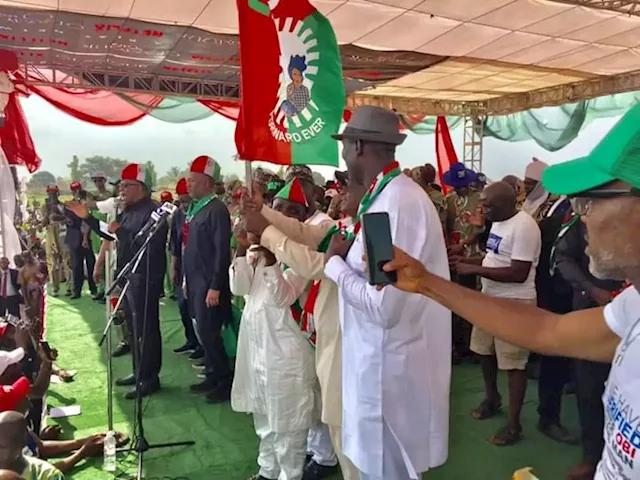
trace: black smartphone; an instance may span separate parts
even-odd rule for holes
[[[394,258],[393,244],[391,234],[390,222],[388,213],[384,212],[378,212],[364,214],[361,219],[365,253],[367,260],[368,283],[372,285],[387,285],[397,282],[397,276],[396,272],[385,272],[382,267]]]

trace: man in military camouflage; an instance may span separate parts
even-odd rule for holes
[[[482,229],[473,221],[479,209],[480,203],[480,192],[470,187],[477,178],[477,173],[467,168],[461,162],[453,165],[449,171],[444,174],[443,182],[454,190],[445,197],[446,219],[445,234],[449,255],[454,258],[458,256],[468,257],[479,255],[478,236]],[[461,317],[453,314],[453,358],[456,363],[460,357],[473,357],[469,347],[471,332],[471,325]],[[452,280],[460,285],[475,290],[478,282],[476,275],[459,275],[452,272]]]
[[[49,280],[52,286],[52,290],[51,295],[55,297],[59,296],[59,291],[60,283],[67,281],[67,296],[71,296],[72,292],[71,288],[73,283],[70,277],[70,257],[69,252],[64,241],[64,235],[66,231],[66,220],[63,211],[63,207],[59,200],[59,188],[55,185],[51,185],[46,189],[47,197],[42,212],[42,224],[45,229],[46,240],[45,245],[46,260],[49,276]]]

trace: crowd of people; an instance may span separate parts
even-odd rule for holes
[[[521,414],[530,378],[537,378],[539,431],[554,441],[582,445],[583,461],[565,475],[568,480],[640,479],[633,465],[640,429],[633,417],[635,366],[623,357],[634,351],[640,301],[637,290],[640,254],[630,235],[640,227],[640,159],[632,150],[640,108],[633,108],[586,159],[553,168],[534,158],[522,174],[491,182],[482,174],[455,163],[439,182],[431,164],[403,171],[394,157],[403,140],[396,114],[378,107],[360,107],[339,135],[347,168],[324,186],[317,185],[308,166],[290,165],[283,178],[257,168],[251,185],[223,183],[219,164],[205,155],[191,161],[189,176],[178,181],[174,192],[160,192],[159,201],[176,204],[176,212],[152,235],[123,307],[117,356],[132,353],[132,374],[116,380],[128,399],[155,394],[161,387],[162,351],[159,301],[165,295],[177,301],[186,339],[173,352],[188,355],[200,373],[189,389],[209,403],[230,402],[234,411],[252,414],[259,447],[255,480],[323,479],[340,469],[345,480],[409,480],[445,463],[448,456],[451,367],[460,363],[477,363],[484,382],[485,397],[469,415],[480,421],[496,416],[504,406],[497,371],[507,371],[506,422],[489,440],[501,448],[523,441]],[[45,234],[44,249],[34,240],[13,270],[8,259],[0,259],[0,316],[6,316],[0,355],[0,467],[33,478],[62,478],[29,473],[42,471],[67,472],[80,458],[101,452],[103,436],[56,444],[41,425],[43,396],[53,373],[69,380],[69,374],[55,365],[56,351],[45,348],[45,284],[55,297],[65,281],[71,300],[80,297],[86,279],[95,301],[104,301],[104,283],[129,262],[145,240],[146,224],[159,207],[145,166],[129,163],[108,192],[105,174],[95,173],[96,194],[73,182],[74,200],[62,204],[56,185],[47,188],[47,202],[37,218]],[[398,284],[382,288],[367,284],[365,246],[360,229],[363,214],[387,211],[397,256],[385,269],[398,271]],[[573,433],[562,424],[562,396],[575,393],[581,430]],[[232,327],[238,346],[232,352],[225,343],[223,331]],[[72,456],[52,465],[40,460],[72,451]],[[97,235],[101,243],[96,261],[91,238]],[[239,326],[233,322],[233,308],[243,309]]]

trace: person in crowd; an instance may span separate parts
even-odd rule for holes
[[[510,185],[514,191],[514,193],[516,196],[516,205],[519,211],[523,205],[526,198],[526,189],[524,183],[521,179],[514,175],[506,175],[502,180]]]
[[[104,216],[107,226],[107,231],[111,233],[115,233],[117,226],[117,219],[121,209],[120,187],[121,180],[119,179],[110,183],[113,187],[110,197],[103,200],[87,200],[87,207],[92,211],[96,210]],[[115,242],[102,236],[100,249],[94,270],[94,281],[97,285],[101,282],[106,283],[107,279],[106,274],[106,269],[110,268],[110,281],[113,282],[115,278],[116,255]],[[129,342],[130,332],[128,332],[127,322],[120,316],[116,316],[112,327],[116,331],[118,339],[118,344],[111,354],[113,358],[121,357],[130,353],[131,349]],[[107,266],[107,254],[109,251],[111,259],[111,264]]]
[[[558,235],[551,265],[555,273],[554,277],[559,276],[572,287],[572,310],[578,311],[607,305],[623,287],[623,282],[596,278],[589,270],[590,259],[586,253],[587,241],[587,229],[578,215],[573,214],[567,219]],[[604,449],[603,431],[605,423],[605,416],[601,400],[605,389],[605,385],[611,366],[610,362],[599,362],[579,359],[574,361],[574,368],[576,380],[576,393],[581,432],[582,462],[569,472],[566,477],[567,480],[592,480],[595,474],[596,467]]]
[[[299,222],[266,207],[258,192],[254,192],[253,199],[243,198],[244,208],[243,212],[244,224],[248,231],[260,238],[261,245],[273,252],[280,263],[287,265],[300,275],[312,282],[304,299],[300,302],[303,307],[303,313],[314,317],[316,337],[316,372],[319,381],[322,398],[322,422],[328,426],[333,447],[339,460],[343,478],[347,480],[356,480],[359,476],[358,471],[344,455],[342,448],[342,359],[342,345],[339,321],[338,292],[336,284],[324,276],[325,253],[317,250],[319,243],[326,237],[330,224],[311,225]],[[362,184],[345,182],[347,189],[345,193],[344,212],[347,217],[356,218],[358,207],[367,187]],[[310,480],[322,478],[333,473],[333,469],[329,466],[320,465],[312,456],[306,466],[303,479]],[[341,219],[340,226],[350,222]],[[298,235],[301,227],[303,235]]]
[[[182,288],[184,277],[182,256],[183,248],[183,231],[186,212],[191,202],[186,178],[182,177],[178,181],[175,188],[178,199],[178,209],[173,216],[170,228],[170,233],[169,248],[171,256],[170,265],[171,281],[174,286],[177,297],[179,310],[184,329],[185,337],[185,343],[181,346],[174,349],[174,353],[179,354],[190,354],[200,348],[189,311],[188,303],[183,293]]]
[[[238,251],[229,272],[232,294],[247,296],[240,329],[231,404],[235,411],[253,413],[256,433],[260,438],[258,463],[261,471],[252,478],[257,480],[302,479],[307,449],[307,439],[309,430],[315,422],[315,388],[314,350],[306,336],[314,332],[305,331],[296,303],[306,288],[307,280],[287,268],[283,271],[270,251],[251,242],[252,236],[237,229]],[[309,205],[298,179],[294,178],[274,198],[273,206],[276,211],[301,221],[306,218]]]
[[[116,386],[133,386],[125,395],[125,399],[135,399],[138,392],[142,396],[151,395],[160,389],[159,375],[162,363],[159,311],[159,303],[166,266],[166,256],[165,252],[168,227],[164,223],[152,238],[139,264],[143,266],[131,279],[130,287],[132,295],[126,298],[124,304],[126,320],[129,324],[130,337],[129,344],[140,348],[134,348],[133,363],[134,373],[116,380]],[[117,237],[117,271],[123,268],[133,257],[144,242],[138,235],[157,208],[157,203],[151,199],[152,180],[144,165],[132,163],[125,166],[121,172],[120,190],[122,195],[123,211],[112,229]],[[68,203],[66,208],[90,224],[94,231],[101,231],[98,220],[90,216],[86,204]],[[142,353],[141,357],[136,359],[136,349]]]
[[[407,295],[392,287],[378,293],[364,278],[363,242],[358,221],[349,232],[355,239],[338,230],[332,235],[327,252],[326,276],[338,285],[341,309],[343,369],[343,427],[342,436],[344,452],[360,472],[360,479],[418,479],[421,473],[444,463],[448,452],[448,422],[451,363],[450,358],[451,329],[449,312],[435,302],[416,296]],[[334,138],[343,141],[343,157],[347,164],[350,181],[370,186],[360,204],[359,213],[388,212],[393,240],[416,255],[438,275],[449,279],[448,259],[437,212],[425,192],[408,177],[402,174],[395,158],[396,147],[404,142],[406,135],[398,133],[399,120],[395,113],[382,108],[365,106],[355,111],[343,132]],[[418,364],[420,369],[406,368]]]
[[[165,278],[164,287],[164,294],[168,295],[170,299],[176,300],[175,288],[171,280],[171,274],[170,270],[171,260],[171,256],[169,248],[169,244],[167,244],[167,248],[166,252],[167,258],[167,270]],[[164,190],[160,194],[160,200],[161,204],[168,203],[174,204],[173,194],[169,191]],[[173,220],[173,215],[169,221],[170,225]],[[170,234],[167,241],[170,242]]]
[[[18,270],[9,268],[10,264],[8,257],[0,257],[0,317],[3,317],[7,314],[17,317],[20,317],[20,304],[23,300],[20,292],[21,288],[19,281],[19,274]]]
[[[484,257],[453,257],[455,271],[464,275],[479,275],[482,279],[482,290],[485,294],[502,298],[510,298],[526,304],[536,303],[535,277],[541,249],[540,230],[531,216],[516,209],[516,200],[512,188],[504,182],[496,182],[485,189],[481,196],[485,216],[492,224]],[[472,414],[475,419],[482,420],[493,417],[501,408],[501,397],[497,387],[497,369],[507,371],[508,376],[509,398],[508,423],[493,436],[492,443],[499,446],[511,445],[519,441],[522,431],[520,415],[526,391],[527,379],[525,371],[528,357],[528,351],[500,340],[478,327],[474,327],[471,336],[471,350],[479,356],[485,385],[485,398]]]
[[[640,159],[635,148],[640,134],[640,106],[636,105],[629,110],[586,157],[550,167],[542,175],[543,186],[551,193],[568,195],[571,199],[572,208],[585,225],[588,239],[589,270],[596,278],[629,281],[629,286],[606,305],[560,315],[534,306],[464,290],[428,271],[423,264],[397,247],[393,261],[383,267],[385,271],[397,273],[395,288],[432,298],[468,319],[475,325],[503,340],[527,350],[597,362],[612,362],[603,397],[605,424],[603,431],[604,449],[594,477],[598,480],[629,478],[638,478],[635,460],[638,420],[634,414],[640,407],[637,385],[639,377],[637,361],[640,356],[640,324],[638,317],[640,306],[640,246],[636,234],[640,228]]]
[[[59,296],[59,290],[61,282],[66,282],[67,288],[67,296],[69,297],[73,294],[72,289],[71,272],[69,266],[71,262],[69,252],[65,242],[66,232],[66,220],[63,207],[59,199],[59,189],[57,185],[49,185],[46,190],[47,196],[42,213],[42,225],[45,229],[45,249],[49,278],[52,288],[51,295],[55,297]]]
[[[5,469],[14,472],[23,478],[30,480],[64,480],[64,475],[56,467],[44,461],[34,457],[24,455],[23,451],[26,446],[27,436],[27,421],[24,415],[13,411],[0,413],[0,469]]]
[[[532,216],[538,224],[541,234],[541,253],[536,275],[537,306],[561,314],[572,311],[572,288],[561,276],[551,276],[551,252],[570,208],[569,200],[565,197],[550,195],[540,183],[543,171],[547,168],[547,164],[534,158],[526,168],[524,185],[527,196],[521,210]],[[561,414],[562,398],[565,388],[571,377],[571,360],[565,357],[538,355],[538,394],[539,402],[538,411],[539,415],[538,426],[539,430],[548,437],[561,443],[576,444],[578,439],[561,424]]]
[[[85,279],[85,265],[87,273],[86,278],[88,282],[90,290],[93,296],[97,296],[97,288],[94,282],[93,276],[93,272],[95,265],[95,256],[92,249],[91,230],[85,222],[71,211],[65,208],[65,213],[67,225],[67,231],[65,237],[65,241],[70,253],[73,282],[73,295],[69,298],[76,299],[81,297],[82,289]],[[76,202],[83,200],[82,186],[80,182],[74,182],[69,186]]]
[[[206,401],[210,403],[219,403],[229,401],[233,375],[223,343],[221,333],[223,325],[229,322],[231,317],[231,296],[228,271],[230,266],[231,220],[227,209],[214,192],[215,183],[220,177],[220,166],[209,156],[199,156],[191,164],[188,180],[188,190],[192,200],[186,213],[183,231],[185,247],[182,255],[187,298],[191,315],[195,318],[195,331],[204,351],[205,379],[201,382],[191,386],[191,392],[205,394]]]
[[[437,188],[436,179],[437,172],[434,166],[430,164],[426,164],[420,168],[420,184],[424,189],[436,208],[442,225],[443,231],[446,229],[447,217],[447,209],[445,206],[445,201],[441,189]]]
[[[97,170],[92,174],[91,179],[95,187],[95,192],[88,192],[87,199],[97,203],[100,202],[106,201],[112,197],[112,193],[107,188],[107,178],[103,170]],[[105,303],[105,280],[104,276],[100,276],[100,281],[96,282],[97,288],[97,293],[93,296],[93,300],[98,302]],[[99,236],[96,232],[92,232],[92,247],[100,241],[100,248],[98,248],[98,255],[102,247],[102,242]],[[98,213],[94,212],[94,216],[100,220],[104,221],[108,221],[108,213],[103,212],[98,208]]]
[[[470,186],[477,177],[475,172],[467,168],[461,163],[455,163],[443,176],[443,182],[454,189],[445,198],[446,219],[445,226],[445,233],[448,249],[450,255],[472,257],[479,255],[478,237],[482,229],[471,221],[472,216],[478,211],[480,194]],[[454,314],[453,319],[453,361],[457,364],[460,360],[472,357],[470,349],[471,325],[464,319]],[[478,279],[476,275],[467,275],[452,271],[454,281],[470,289],[477,289]]]
[[[311,429],[309,433],[308,444],[308,454],[310,458],[309,464],[306,469],[306,475],[310,477],[312,470],[319,476],[332,474],[336,469],[338,465],[338,459],[333,448],[329,429],[326,424],[320,424]],[[316,187],[311,169],[305,165],[294,165],[287,168],[285,175],[285,180],[288,184],[294,179],[298,179],[303,190],[306,198],[315,198]],[[314,201],[309,201],[304,223],[311,226],[324,224],[328,226],[333,225],[333,220],[325,213],[318,208],[318,204]]]

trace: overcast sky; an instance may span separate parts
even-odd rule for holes
[[[43,161],[42,170],[47,170],[58,176],[68,177],[67,165],[75,154],[81,159],[94,155],[107,156],[141,162],[149,160],[153,161],[159,174],[163,174],[172,166],[184,167],[198,155],[206,154],[216,159],[222,167],[223,174],[235,173],[242,176],[245,166],[232,160],[236,152],[233,138],[234,122],[217,115],[204,120],[181,124],[167,123],[148,117],[130,126],[122,127],[102,127],[83,122],[62,112],[33,94],[29,99],[21,99],[37,150]],[[614,123],[616,119],[601,119],[593,122],[583,130],[577,140],[558,152],[547,152],[532,141],[512,143],[485,138],[484,149],[483,170],[492,180],[508,174],[523,176],[525,166],[534,155],[550,164],[586,155]],[[436,164],[434,139],[432,135],[411,135],[398,150],[398,160],[403,168],[428,163]],[[462,129],[456,129],[451,132],[459,156],[462,157]],[[333,175],[333,168],[313,167],[327,178]]]

